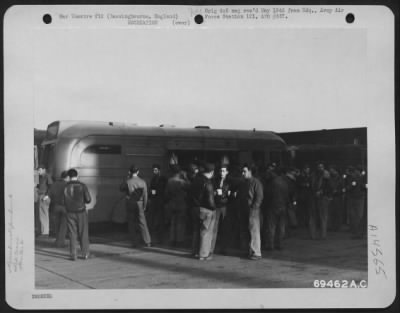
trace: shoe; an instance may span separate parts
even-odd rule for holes
[[[250,258],[248,259],[253,260],[259,260],[263,257],[259,256],[253,255],[248,257]]]
[[[213,257],[214,256],[210,255],[206,257],[199,257],[199,260],[202,261],[209,261],[213,259]]]
[[[77,256],[75,255],[71,256],[70,257],[71,262],[72,261],[76,261],[77,260]]]
[[[86,260],[90,259],[92,257],[90,253],[86,253],[88,254],[82,255],[81,259]]]
[[[147,248],[152,247],[152,244],[150,243],[146,243],[148,244],[145,244],[146,249]]]

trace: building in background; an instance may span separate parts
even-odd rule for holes
[[[343,169],[350,165],[360,165],[367,168],[367,127],[362,128],[351,128],[324,130],[279,133],[279,135],[286,142],[292,165],[297,167],[301,167],[305,164],[313,165],[318,161],[322,161],[328,164],[334,164]]]

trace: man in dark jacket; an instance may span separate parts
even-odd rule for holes
[[[329,169],[330,174],[331,178],[331,187],[332,201],[330,202],[328,223],[328,229],[334,231],[340,231],[343,221],[343,217],[344,213],[343,208],[343,191],[344,185],[342,176],[339,173],[335,165],[331,165]]]
[[[54,216],[54,227],[56,238],[55,243],[57,247],[61,247],[65,246],[65,239],[67,231],[67,212],[65,207],[63,204],[64,190],[67,183],[69,179],[67,171],[63,171],[60,178],[50,186],[49,195],[51,201],[50,205]]]
[[[216,211],[212,242],[211,253],[214,253],[216,243],[217,239],[218,233],[220,233],[221,252],[225,253],[228,237],[232,234],[228,234],[229,228],[227,214],[227,210],[228,202],[231,192],[231,186],[228,176],[228,166],[224,164],[220,168],[219,173],[219,177],[214,181],[215,193],[215,197]]]
[[[313,194],[313,203],[309,218],[310,218],[309,225],[310,229],[310,233],[311,239],[326,239],[327,234],[328,216],[328,212],[331,199],[331,182],[329,173],[322,162],[318,162],[317,165],[317,170],[313,173],[311,181],[312,184],[311,187]],[[319,229],[320,236],[318,236],[317,231]]]
[[[271,198],[268,206],[266,210],[266,218],[268,233],[268,242],[266,246],[267,250],[271,250],[276,249],[280,250],[282,246],[282,242],[285,232],[286,221],[287,211],[289,203],[289,188],[287,179],[277,170],[279,175],[275,176],[269,186]]]
[[[86,185],[78,180],[78,172],[74,169],[69,169],[68,174],[70,181],[65,185],[63,203],[65,205],[67,213],[67,222],[70,241],[70,254],[71,260],[75,261],[77,256],[76,253],[76,241],[79,240],[83,260],[89,258],[89,246],[88,223],[88,214],[85,205],[91,202],[91,197]]]
[[[351,166],[349,169],[349,176],[346,182],[347,203],[349,212],[350,222],[350,230],[352,233],[354,239],[358,238],[362,238],[363,226],[363,219],[365,211],[366,187],[366,178],[365,171],[362,175],[363,170],[360,168],[356,168]]]
[[[149,207],[146,213],[147,222],[154,242],[161,240],[164,234],[164,195],[165,189],[167,182],[167,178],[161,174],[161,168],[159,164],[154,164],[152,168],[153,170],[153,176],[150,182],[149,187]]]
[[[206,164],[204,167],[204,172],[196,176],[191,186],[191,190],[192,202],[194,206],[193,213],[198,222],[193,224],[193,253],[196,257],[198,256],[201,261],[212,259],[211,248],[215,218],[215,210],[216,208],[214,198],[214,188],[212,180],[211,180],[214,174],[214,164]]]
[[[260,211],[263,198],[263,187],[261,182],[252,175],[255,173],[255,169],[246,164],[242,166],[242,174],[243,180],[238,192],[239,201],[240,203],[240,208],[241,242],[248,241],[249,245],[248,257],[252,260],[257,260],[261,259],[261,249],[260,226]],[[250,236],[250,240],[246,240]]]
[[[309,216],[312,206],[313,196],[311,188],[311,170],[310,166],[306,164],[297,180],[297,186],[298,192],[297,203],[299,224],[302,226],[308,226],[309,222]]]

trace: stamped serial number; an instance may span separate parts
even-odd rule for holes
[[[367,288],[367,281],[365,280],[356,281],[354,280],[327,280],[329,281],[323,280],[314,280],[313,285],[316,288]]]
[[[48,299],[52,298],[52,294],[32,294],[32,299]]]

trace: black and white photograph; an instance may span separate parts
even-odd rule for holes
[[[395,137],[394,114],[394,14],[385,6],[111,6],[11,6],[4,18],[4,67],[6,299],[11,307],[21,309],[291,308],[342,308],[385,307],[393,302],[395,295]]]

